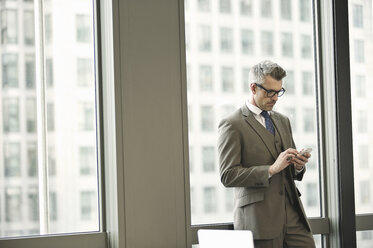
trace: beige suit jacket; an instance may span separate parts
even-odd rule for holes
[[[278,157],[278,153],[274,144],[272,134],[256,120],[253,113],[245,105],[220,122],[219,127],[219,134],[218,145],[220,177],[224,186],[229,187],[235,187],[234,227],[237,229],[252,230],[255,239],[272,239],[278,236],[283,231],[283,227],[285,223],[285,195],[284,180],[288,180],[292,192],[295,209],[299,212],[300,218],[305,224],[307,229],[311,230],[301,202],[299,198],[300,194],[294,183],[294,180],[301,180],[305,170],[295,176],[295,170],[293,164],[286,168],[287,172],[284,171],[269,178],[268,170]],[[290,123],[288,118],[274,111],[271,115],[272,120],[281,139],[284,150],[291,148],[295,148]]]

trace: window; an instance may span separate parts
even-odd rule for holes
[[[204,205],[204,209],[203,209],[205,214],[209,214],[214,213],[217,211],[216,204],[216,196],[217,196],[215,187],[212,187],[208,186],[210,187],[205,187],[203,193]]]
[[[314,128],[315,122],[314,110],[306,108],[303,113],[303,124],[304,122],[303,128],[305,133],[313,133],[315,130],[315,126]]]
[[[202,155],[203,163],[202,161],[203,167],[203,171],[206,172],[211,172],[215,171],[215,152],[214,147],[210,147],[210,146],[208,147],[202,147]]]
[[[20,177],[21,175],[21,162],[20,158],[21,158],[20,144],[14,142],[10,143],[10,142],[4,144],[4,167],[5,169],[4,174],[6,178],[13,177]]]
[[[11,9],[2,9],[0,12],[0,21],[1,27],[0,25],[1,31],[1,44],[16,44],[18,41],[18,19],[17,10]]]
[[[225,191],[225,203],[226,201],[225,207],[225,211],[229,212],[233,212],[234,195],[234,191],[233,188],[230,188]]]
[[[309,59],[312,57],[312,49],[311,36],[309,35],[301,35],[301,54],[302,58]]]
[[[249,73],[250,69],[248,68],[243,68],[242,71],[242,92],[248,92],[250,91],[249,80]]]
[[[250,30],[245,29],[241,30],[241,50],[242,54],[249,55],[253,55],[254,53],[254,38],[253,31],[251,30]]]
[[[358,150],[358,155],[359,163],[358,161],[359,167],[360,168],[364,168],[368,169],[369,167],[369,147],[368,145],[360,144]]]
[[[36,102],[35,98],[27,98],[26,101],[26,128],[28,133],[35,133],[36,131],[37,126],[36,119],[37,121],[36,108]]]
[[[261,2],[260,0],[261,6],[261,16],[267,18],[271,17],[272,15],[272,1],[270,0],[262,0]]]
[[[19,109],[19,102],[17,98],[7,98],[3,99],[3,129],[4,133],[15,132],[19,132],[20,128]]]
[[[37,146],[36,142],[32,142],[27,144],[27,156],[28,172],[28,176],[31,177],[35,177],[38,175],[37,158]]]
[[[16,54],[3,54],[2,57],[2,74],[3,88],[8,88],[6,87],[13,88],[17,88],[18,86],[18,55]]]
[[[290,70],[286,72],[288,73],[287,74],[283,81],[284,87],[286,89],[286,93],[287,95],[291,95],[295,94],[295,90],[294,77],[294,72]]]
[[[356,28],[363,28],[363,6],[359,4],[353,4],[353,10],[352,8],[353,16],[353,26]]]
[[[291,123],[292,131],[295,132],[296,132],[297,128],[297,121],[296,108],[292,107],[288,107],[284,109],[286,110],[285,111],[286,115],[289,119]],[[307,167],[308,169],[308,166]]]
[[[280,1],[281,7],[281,18],[285,20],[291,20],[292,16],[292,11],[291,0],[282,0]]]
[[[89,131],[94,130],[94,124],[95,126],[94,119],[94,107],[93,103],[85,102],[81,103],[80,104],[80,111],[79,115],[80,119],[79,125],[79,129],[85,131]]]
[[[246,16],[251,16],[252,14],[252,7],[253,9],[252,4],[253,6],[252,0],[240,0],[240,11],[241,15]]]
[[[5,189],[5,221],[10,223],[13,222],[17,222],[22,221],[23,217],[22,212],[22,203],[21,188],[19,187],[9,187]]]
[[[28,212],[28,219],[33,222],[35,222],[39,221],[39,207],[38,190],[37,188],[31,188],[30,190],[29,188],[28,199],[28,207],[29,205]],[[38,232],[39,231],[35,232],[38,233]]]
[[[227,14],[231,12],[231,1],[229,0],[219,0],[220,12],[223,13]]]
[[[306,202],[307,206],[312,207],[318,206],[317,205],[318,198],[317,195],[317,191],[316,187],[317,187],[315,183],[307,183],[306,186],[307,196],[307,200]]]
[[[92,42],[92,22],[91,17],[87,15],[83,15],[79,14],[80,15],[76,15],[76,38],[77,42],[81,42],[88,43]]]
[[[82,87],[86,87],[93,86],[93,68],[92,59],[88,58],[78,58],[77,61],[77,81],[78,85]]]
[[[364,205],[370,203],[370,182],[365,180],[361,181],[360,182],[360,203]]]
[[[95,158],[96,160],[95,148],[93,147],[80,147],[79,150],[79,154],[80,174],[83,175],[90,175],[94,173],[95,171],[95,167],[96,163]]]
[[[303,94],[309,96],[315,95],[314,94],[314,85],[312,77],[312,73],[310,72],[302,72],[302,76]]]
[[[363,110],[359,110],[358,112],[357,110],[357,129],[358,133],[367,133],[368,131],[368,126],[367,111]]]
[[[282,56],[287,57],[292,57],[293,55],[293,38],[291,33],[282,33],[281,35],[282,41],[281,39],[282,45]]]
[[[83,191],[82,193],[81,191],[80,197],[81,213],[80,211],[81,220],[86,221],[92,220],[92,218],[94,218],[95,209],[95,205],[97,204],[95,201],[96,195],[95,197],[95,192],[89,191]]]
[[[34,55],[25,55],[25,78],[26,88],[29,89],[34,89],[35,87],[35,59]]]
[[[53,191],[49,192],[49,207],[50,221],[56,221],[57,219],[57,214],[58,216],[57,209],[57,205],[58,207],[57,201],[57,197],[56,192],[51,192]]]
[[[262,55],[267,56],[273,56],[274,52],[273,41],[273,33],[268,31],[262,31],[261,35]]]
[[[214,130],[214,118],[213,107],[211,106],[202,106],[201,109],[201,130],[203,131],[207,131],[209,132]]]
[[[203,12],[207,12],[210,11],[210,0],[197,0],[198,2],[198,9]]]
[[[362,40],[354,40],[354,44],[355,62],[357,63],[361,63],[365,62],[365,55],[364,41]]]
[[[205,65],[201,65],[199,68],[199,82],[200,90],[203,91],[211,91],[213,90],[212,79],[212,70],[211,66]]]
[[[226,52],[228,53],[233,51],[233,31],[231,28],[227,28],[223,27],[224,28],[220,28],[220,47],[222,52]]]
[[[235,109],[235,106],[227,104],[225,105],[223,105],[221,109],[221,114],[220,119],[221,119],[232,113]]]
[[[221,70],[222,89],[223,92],[233,92],[234,90],[234,83],[233,72],[233,68],[229,67],[223,67]]]
[[[356,96],[361,98],[366,97],[366,77],[362,75],[357,75],[355,78],[355,84],[352,85],[352,88],[355,88]]]
[[[34,13],[31,11],[25,11],[24,14],[24,33],[23,31],[24,37],[24,43],[27,45],[34,45],[34,38],[35,40],[34,33]]]
[[[311,20],[311,1],[309,0],[300,0],[299,5],[299,10],[300,20],[303,22],[310,22]]]
[[[53,59],[51,58],[47,58],[46,61],[46,83],[47,87],[53,87],[54,81],[54,74],[53,63]]]
[[[52,15],[50,14],[45,14],[44,19],[45,30],[45,34],[44,36],[46,44],[51,44],[53,40],[53,36],[52,19]]]
[[[51,102],[47,104],[47,128],[48,132],[53,132],[55,129],[55,108],[54,103]]]
[[[198,29],[198,43],[199,51],[207,51],[205,52],[211,51],[212,47],[212,41],[211,43],[212,38],[211,29],[209,26],[204,25],[200,25]]]

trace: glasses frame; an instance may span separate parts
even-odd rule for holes
[[[255,83],[255,85],[265,91],[266,91],[266,96],[271,98],[275,96],[277,94],[278,97],[280,97],[284,94],[286,90],[283,88],[282,87],[279,91],[269,90],[267,89],[261,85],[257,83]]]

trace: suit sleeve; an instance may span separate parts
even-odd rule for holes
[[[229,187],[267,187],[269,184],[269,174],[268,170],[271,165],[265,165],[246,167],[242,166],[241,159],[241,140],[242,138],[238,130],[227,120],[223,120],[219,125],[218,151],[219,157],[219,163],[220,179],[224,186]]]

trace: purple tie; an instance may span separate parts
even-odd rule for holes
[[[265,122],[266,128],[272,135],[275,135],[274,126],[272,121],[268,113],[268,112],[263,110],[261,113],[261,115],[265,118]]]

